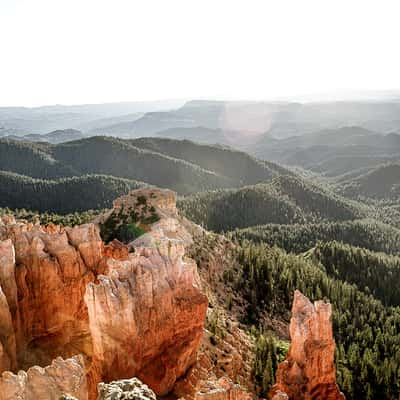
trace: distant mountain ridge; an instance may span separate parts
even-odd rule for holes
[[[132,140],[126,140],[109,137],[92,137],[60,144],[38,143],[1,139],[0,144],[0,170],[7,171],[42,179],[54,179],[64,177],[81,176],[87,174],[100,174],[141,181],[162,187],[169,187],[181,193],[188,193],[220,188],[234,187],[268,181],[280,173],[291,173],[278,165],[257,160],[246,153],[218,146],[201,145],[188,141],[155,138]]]
[[[6,136],[2,139],[20,140],[32,142],[46,142],[56,144],[76,140],[82,139],[86,137],[81,131],[74,129],[64,129],[62,130],[58,130],[45,134],[30,134],[22,136],[16,136],[14,135],[10,136]]]
[[[41,134],[60,129],[79,129],[87,136],[104,135],[126,138],[136,138],[146,136],[156,136],[191,140],[212,144],[216,143],[227,144],[251,152],[259,157],[268,158],[268,149],[272,138],[283,139],[325,130],[337,129],[343,126],[359,127],[371,131],[385,134],[400,131],[400,101],[387,97],[377,97],[376,101],[330,101],[322,102],[262,101],[184,100],[114,103],[67,106],[58,105],[32,108],[16,107],[0,107],[0,136],[37,134]]]
[[[175,109],[183,104],[185,100],[175,100],[125,102],[96,104],[68,105],[56,105],[36,107],[0,107],[0,136],[15,135],[20,136],[30,134],[44,134],[48,132],[60,129],[71,129],[88,130],[97,126],[97,119],[99,126],[104,126],[104,119],[129,115],[154,111]]]
[[[249,152],[259,158],[266,159],[289,165],[298,166],[330,177],[339,176],[355,170],[373,166],[383,162],[400,158],[400,135],[396,133],[382,134],[357,126],[348,126],[335,129],[327,129],[309,134],[278,140],[267,135],[261,142],[248,148]]]
[[[85,133],[93,135],[100,134],[131,138],[147,136],[162,136],[163,131],[168,138],[182,138],[211,143],[216,143],[215,138],[209,135],[209,130],[216,130],[221,132],[216,139],[240,147],[249,143],[249,139],[263,147],[263,135],[266,133],[276,138],[287,138],[293,136],[299,136],[327,129],[336,129],[341,126],[358,126],[364,129],[384,133],[397,132],[400,128],[400,102],[393,100],[380,100],[375,102],[371,101],[348,101],[304,103],[293,102],[192,100],[175,107],[167,107],[156,109],[135,108],[135,113],[142,112],[142,117],[136,114],[129,118],[129,112],[120,115],[121,119],[110,120],[108,125],[104,119],[97,124],[80,124]]]

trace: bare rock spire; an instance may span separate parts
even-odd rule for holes
[[[332,312],[331,305],[322,301],[312,302],[296,289],[294,296],[290,326],[291,345],[286,360],[278,366],[277,377],[277,382],[271,390],[271,398],[275,400],[282,399],[286,393],[289,400],[345,400],[344,396],[340,391],[336,383],[336,372],[334,362],[334,356],[335,344],[332,331],[331,316]]]

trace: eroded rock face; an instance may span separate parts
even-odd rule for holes
[[[140,380],[136,378],[127,379],[116,381],[111,382],[107,384],[105,383],[100,383],[98,386],[98,396],[97,400],[156,400],[156,395],[147,385],[143,384]]]
[[[0,372],[14,369],[16,366],[16,346],[14,330],[13,328],[11,315],[8,306],[7,300],[0,286]]]
[[[202,336],[208,298],[202,293],[196,266],[193,260],[184,258],[184,248],[181,242],[164,237],[153,247],[140,247],[125,261],[109,260],[108,264],[109,272],[108,276],[98,276],[99,284],[92,283],[87,286],[85,300],[88,308],[93,349],[94,364],[93,373],[100,375],[93,380],[114,380],[122,377],[137,376],[146,383],[159,395],[164,395],[171,390],[177,378],[183,375],[190,365],[194,363]]]
[[[0,249],[0,253],[6,261],[2,266],[0,273],[0,282],[6,296],[13,322],[17,346],[18,368],[26,368],[36,364],[43,366],[48,365],[56,356],[69,357],[78,353],[90,353],[91,341],[89,335],[87,308],[83,298],[87,283],[95,281],[97,273],[96,269],[102,258],[102,242],[94,225],[88,224],[73,228],[45,227],[14,223],[4,225],[0,230],[0,237],[7,238]],[[15,251],[15,263],[12,255]]]
[[[240,385],[233,383],[229,378],[223,377],[215,382],[211,382],[209,386],[204,388],[203,391],[196,393],[195,400],[250,400],[254,397],[250,393],[246,392]]]
[[[9,370],[15,370],[17,366],[16,340],[13,322],[13,316],[18,319],[17,289],[15,281],[15,258],[14,249],[11,240],[0,241],[0,329],[0,373]]]
[[[66,399],[74,397],[80,400],[88,400],[88,393],[86,381],[86,375],[83,363],[83,357],[78,356],[65,360],[57,357],[50,365],[45,368],[35,366],[26,371],[19,371],[17,375],[10,372],[5,372],[0,379],[0,400],[14,400],[18,399],[25,400],[54,400],[62,398]]]
[[[129,247],[122,243],[116,239],[115,239],[108,244],[103,247],[103,253],[106,258],[112,258],[118,260],[124,260],[128,259],[129,253]]]
[[[332,312],[330,304],[319,300],[313,304],[303,295],[299,291],[295,291],[290,328],[291,344],[286,360],[278,366],[276,384],[271,391],[272,400],[284,399],[286,394],[289,400],[345,400],[344,395],[340,392],[336,382],[336,374],[334,362],[334,356],[335,344],[332,331],[331,316]]]
[[[116,206],[124,208],[124,201],[137,203],[144,196],[150,196],[146,203],[149,210],[153,206],[161,219],[146,227],[147,233],[134,243],[135,253],[129,253],[129,248],[121,243],[114,242],[106,246],[102,243],[98,229],[93,223],[72,228],[46,227],[19,222],[11,218],[2,218],[0,225],[0,327],[0,371],[24,369],[37,365],[47,368],[34,367],[17,375],[6,373],[0,383],[14,396],[4,398],[35,399],[58,399],[63,395],[84,399],[76,386],[81,384],[89,399],[96,399],[98,382],[137,376],[155,390],[156,394],[166,394],[194,362],[202,338],[208,298],[202,292],[195,262],[185,255],[185,246],[192,238],[179,222],[175,204],[175,196],[172,192],[146,188],[116,202]],[[85,382],[73,380],[69,370],[76,364],[72,356],[82,354],[85,361]],[[37,384],[39,380],[44,388],[49,385],[51,397],[41,397]],[[60,385],[57,379],[65,379],[65,386]],[[76,391],[66,389],[73,384]],[[55,357],[70,358],[64,361]]]
[[[279,390],[278,390],[273,397],[273,400],[289,400],[289,398],[287,394]]]
[[[133,207],[145,197],[148,208],[154,207],[161,219],[150,226],[147,233],[132,243],[136,251],[124,259],[108,258],[106,264],[107,274],[98,276],[98,282],[88,284],[85,296],[85,301],[88,309],[90,330],[93,344],[93,363],[90,374],[90,382],[109,381],[136,376],[151,387],[159,396],[169,392],[178,378],[184,374],[190,365],[194,363],[202,337],[207,305],[207,299],[202,290],[195,262],[185,256],[185,240],[189,235],[177,220],[174,192],[155,189],[141,189],[119,199],[114,202],[114,207],[126,210]]]
[[[188,400],[193,400],[206,397],[209,395],[212,397],[216,396],[220,399],[228,400],[233,397],[237,399],[246,399],[255,398],[254,394],[255,389],[251,382],[252,368],[253,362],[252,345],[251,341],[247,336],[238,326],[229,324],[222,337],[217,337],[206,330],[202,344],[199,350],[196,362],[188,371],[182,379],[178,380],[174,387],[174,393],[177,398]]]

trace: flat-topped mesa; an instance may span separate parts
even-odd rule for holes
[[[148,188],[141,188],[143,189],[132,190],[129,194],[120,197],[113,201],[113,209],[128,208],[137,208],[138,206],[146,204],[150,207],[155,207],[158,211],[162,211],[172,216],[177,214],[176,201],[176,193],[168,189]]]
[[[275,384],[271,391],[271,398],[275,400],[282,399],[286,393],[289,400],[345,400],[344,396],[340,391],[336,383],[336,374],[334,362],[334,356],[335,344],[332,331],[331,316],[332,312],[330,304],[319,300],[313,304],[303,295],[299,291],[295,291],[290,326],[291,345],[286,360],[279,364]]]
[[[143,188],[132,191],[128,194],[117,199],[113,203],[113,208],[102,214],[97,217],[94,222],[99,225],[104,239],[107,242],[117,239],[132,247],[141,245],[146,246],[152,241],[156,242],[160,236],[165,236],[171,239],[177,239],[182,240],[185,246],[192,244],[192,233],[201,228],[179,215],[176,205],[176,194],[170,190],[153,188]],[[150,231],[150,235],[141,236],[142,234]],[[141,240],[133,242],[139,235]]]

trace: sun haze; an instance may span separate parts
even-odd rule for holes
[[[398,50],[400,3],[396,1],[327,1],[315,0],[297,1],[167,0],[115,0],[111,1],[97,0],[2,0],[0,6],[0,106],[23,105],[28,106],[59,103],[67,104],[172,98],[201,98],[256,99],[282,98],[309,93],[319,93],[346,90],[381,90],[400,87],[400,58]]]

